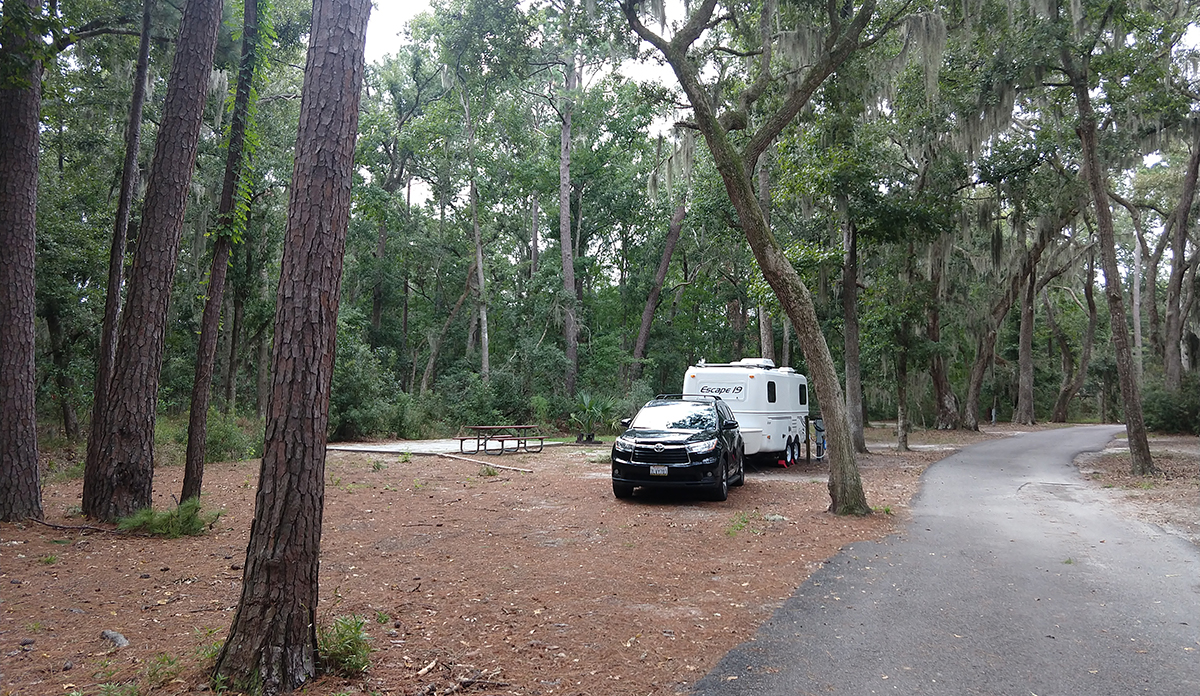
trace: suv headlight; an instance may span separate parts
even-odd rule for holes
[[[718,440],[713,439],[711,440],[689,444],[685,447],[689,453],[696,454],[704,454],[712,451],[717,447]]]
[[[634,441],[623,436],[619,436],[614,443],[614,447],[617,451],[626,452],[633,452],[635,443]]]

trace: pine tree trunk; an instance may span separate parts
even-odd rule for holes
[[[82,511],[91,517],[109,522],[152,504],[154,426],[168,308],[181,239],[184,218],[221,15],[221,0],[189,0],[184,10],[148,184],[108,398],[105,420],[95,458],[88,457],[85,474]]]
[[[42,66],[39,61],[29,61],[12,76],[27,82],[22,86],[0,85],[0,250],[0,360],[0,521],[18,521],[28,518],[43,518],[40,484],[36,422],[35,341],[35,285],[36,223]],[[38,41],[41,37],[15,35],[7,28],[14,13],[26,10],[37,13],[41,3],[18,0],[4,0],[0,38],[6,61],[24,57],[20,53],[27,44]]]
[[[1140,389],[1137,383],[1130,347],[1124,300],[1116,254],[1115,233],[1104,172],[1101,166],[1096,140],[1097,119],[1091,106],[1086,66],[1081,70],[1077,68],[1073,57],[1065,47],[1062,52],[1064,70],[1074,89],[1079,121],[1077,132],[1081,142],[1082,158],[1081,167],[1089,185],[1096,213],[1103,267],[1106,279],[1106,292],[1112,325],[1111,338],[1115,355],[1122,399],[1124,403],[1126,432],[1131,454],[1131,473],[1140,476],[1152,474],[1156,469],[1150,454],[1142,409]]]
[[[266,696],[289,692],[310,681],[317,674],[316,639],[320,545],[323,507],[326,433],[335,348],[338,302],[350,208],[354,153],[363,70],[365,31],[371,0],[315,0],[299,127],[276,312],[272,391],[268,406],[264,452],[239,604],[213,672],[237,689],[258,688]]]
[[[120,314],[121,290],[123,284],[128,225],[138,174],[138,160],[143,109],[146,95],[154,0],[144,0],[138,54],[128,119],[125,132],[125,151],[113,235],[110,247],[108,277],[105,306],[93,393],[93,405],[86,460],[98,462],[100,444],[108,409],[107,402],[116,348]]]
[[[572,103],[570,93],[577,87],[576,60],[573,54],[565,67],[564,88],[559,107],[561,118],[559,162],[559,233],[561,254],[564,312],[564,340],[566,361],[565,388],[568,397],[575,396],[578,370],[578,332],[575,301],[576,294],[574,265],[572,223],[570,211],[571,193],[570,163],[571,159]]]
[[[666,277],[674,250],[680,237],[686,210],[685,204],[681,202],[676,209],[670,221],[664,248],[651,290],[645,303],[632,358],[631,373],[633,379],[638,379],[642,374],[646,348],[654,315]]]
[[[184,475],[179,501],[184,501],[201,494],[206,453],[207,418],[218,342],[220,311],[224,299],[227,271],[231,256],[237,191],[244,164],[244,146],[256,60],[258,33],[257,0],[246,0],[243,4],[244,11],[241,58],[232,114],[222,190],[218,206],[218,226],[201,325],[191,402]],[[230,380],[234,379],[236,367],[230,362]],[[235,332],[231,336],[231,345],[236,345],[237,337]]]

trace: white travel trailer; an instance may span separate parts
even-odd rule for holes
[[[771,456],[789,466],[807,457],[809,404],[807,378],[789,367],[776,367],[772,360],[764,358],[745,358],[733,363],[707,364],[703,361],[687,369],[682,390],[683,395],[716,395],[727,403],[737,419],[744,442],[745,454]],[[819,458],[824,454],[819,446],[815,454]]]

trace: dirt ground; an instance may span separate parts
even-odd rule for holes
[[[369,672],[359,679],[324,677],[302,691],[308,694],[673,694],[687,691],[728,649],[745,640],[818,566],[849,542],[886,536],[903,522],[923,469],[958,446],[1014,431],[1002,426],[985,433],[914,433],[910,441],[926,448],[901,456],[880,446],[859,462],[869,502],[878,512],[862,519],[830,516],[824,464],[749,469],[746,483],[721,504],[684,496],[639,494],[625,502],[611,496],[607,446],[559,446],[534,455],[477,456],[472,459],[533,470],[527,474],[449,458],[330,452],[327,465],[319,616],[324,624],[344,614],[365,617],[373,651]],[[0,696],[189,694],[209,690],[206,678],[238,600],[258,472],[258,461],[208,465],[204,507],[225,512],[205,536],[166,540],[28,523],[0,525]],[[1182,520],[1197,521],[1196,437],[1157,443],[1172,478],[1122,479],[1117,451],[1088,460],[1083,471],[1131,502],[1130,513],[1167,509],[1157,496],[1165,495]],[[81,480],[47,483],[44,494],[47,523],[80,527]],[[156,472],[156,508],[173,505],[183,470],[166,466]],[[115,630],[131,642],[121,649],[100,635]],[[886,440],[889,432],[880,427],[868,439]]]

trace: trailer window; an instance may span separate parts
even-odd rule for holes
[[[799,404],[803,406],[807,404],[807,388],[805,384],[799,384]]]
[[[767,386],[767,401],[770,403],[775,403],[777,399],[776,388],[776,381],[768,381]]]

